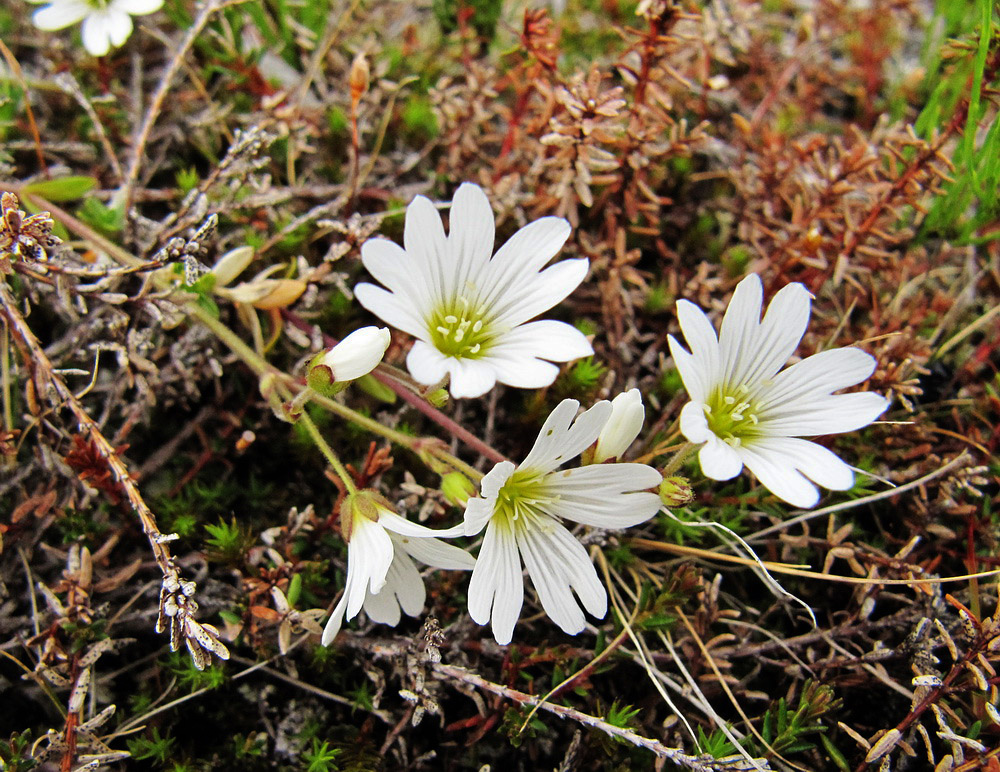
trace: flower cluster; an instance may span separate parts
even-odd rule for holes
[[[489,624],[498,643],[509,644],[524,602],[524,568],[545,613],[567,634],[582,632],[587,614],[603,619],[608,596],[587,550],[570,529],[577,526],[618,530],[644,523],[665,506],[684,506],[695,495],[689,480],[675,475],[665,480],[653,466],[620,461],[642,429],[646,411],[639,390],[633,389],[582,411],[576,399],[562,400],[548,416],[531,450],[519,465],[504,459],[481,479],[478,496],[455,484],[449,498],[466,506],[462,525],[438,532],[402,518],[374,491],[351,492],[343,501],[340,523],[348,548],[346,587],[321,636],[325,645],[333,641],[342,624],[364,608],[373,621],[392,624],[423,609],[426,590],[413,560],[438,568],[472,570],[468,594],[469,614],[476,623]],[[551,385],[561,363],[593,353],[584,335],[563,321],[528,321],[563,299],[583,281],[589,267],[585,259],[567,259],[545,268],[569,237],[569,224],[550,216],[525,225],[494,255],[494,216],[484,192],[473,184],[463,184],[453,196],[448,235],[432,201],[418,196],[407,209],[403,248],[385,239],[371,239],[361,247],[364,266],[383,286],[361,282],[355,289],[360,303],[389,324],[416,338],[406,359],[413,379],[428,386],[449,382],[453,397],[477,397],[500,383],[529,389]],[[818,487],[847,490],[854,482],[854,470],[828,449],[802,437],[853,431],[869,424],[887,409],[887,399],[873,392],[835,393],[873,375],[875,358],[854,347],[817,353],[783,370],[807,330],[811,296],[800,283],[779,290],[762,318],[763,290],[760,278],[752,274],[739,283],[717,334],[706,314],[685,299],[677,302],[677,315],[688,349],[669,335],[669,347],[690,399],[680,412],[680,430],[690,443],[700,446],[698,458],[706,478],[730,480],[746,466],[767,489],[789,504],[808,508],[818,502]],[[336,390],[378,365],[391,341],[388,329],[359,329],[332,350],[313,358],[308,383],[317,390]],[[484,535],[477,559],[442,538]]]
[[[595,527],[621,529],[646,521],[661,508],[658,494],[649,491],[661,483],[661,473],[649,466],[632,463],[598,463],[558,472],[559,467],[595,445],[595,454],[608,461],[622,454],[640,432],[644,412],[639,392],[634,389],[611,402],[602,400],[578,417],[579,402],[568,399],[560,403],[545,422],[532,450],[519,466],[504,460],[482,479],[482,496],[468,500],[463,526],[436,532],[393,513],[388,503],[369,490],[346,496],[340,512],[341,531],[348,542],[348,572],[345,590],[323,631],[323,644],[333,642],[345,617],[350,620],[363,608],[373,621],[394,625],[400,621],[401,610],[414,617],[424,608],[425,590],[412,558],[439,569],[474,569],[469,591],[469,613],[480,625],[490,621],[498,643],[509,643],[523,603],[522,557],[544,610],[560,628],[573,635],[583,630],[585,620],[580,604],[592,615],[601,619],[607,611],[607,594],[585,549],[561,522],[565,520]],[[478,534],[487,528],[478,562],[462,549],[441,542],[441,537]]]

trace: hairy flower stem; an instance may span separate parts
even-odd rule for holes
[[[676,472],[687,458],[697,449],[693,443],[687,442],[680,447],[662,470],[662,474],[666,477]]]
[[[309,390],[307,400],[314,402],[330,412],[394,443],[407,448],[425,460],[429,456],[477,480],[481,478],[482,474],[444,449],[438,441],[407,435],[385,426],[332,399],[323,396]],[[307,389],[305,385],[273,367],[227,326],[202,307],[192,303],[185,308],[188,313],[211,332],[258,375],[270,374],[276,376],[280,397],[287,400],[295,399]]]
[[[326,441],[319,430],[306,411],[302,411],[298,420],[307,430],[315,444],[343,483],[347,494],[353,494],[357,492],[357,488],[351,476],[341,462],[335,452]]]

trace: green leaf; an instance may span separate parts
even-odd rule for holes
[[[97,186],[97,181],[94,177],[86,176],[69,176],[56,179],[36,181],[25,185],[23,189],[25,193],[37,195],[49,201],[56,202],[62,202],[78,199]]]
[[[397,401],[397,395],[393,390],[370,375],[366,374],[355,381],[354,382],[361,390],[373,397],[384,403],[393,404]]]

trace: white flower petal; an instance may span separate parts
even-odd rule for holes
[[[570,224],[562,218],[544,217],[528,224],[519,230],[496,252],[480,282],[480,286],[486,288],[485,293],[480,295],[481,300],[491,305],[506,291],[511,282],[520,282],[521,277],[536,273],[561,250],[571,232]]]
[[[561,261],[537,274],[525,273],[512,278],[511,283],[506,287],[502,296],[497,297],[491,305],[494,315],[494,323],[502,327],[514,328],[558,304],[577,288],[586,276],[589,269],[589,261],[585,259],[570,259]]]
[[[402,297],[369,283],[360,283],[354,287],[355,297],[362,306],[391,326],[403,331],[421,340],[429,340],[430,336],[425,319],[416,313],[415,308]]]
[[[593,349],[590,343],[582,332],[567,323],[551,320],[541,320],[520,325],[506,334],[490,352],[490,357],[536,357],[558,362],[564,362],[592,355]]]
[[[394,556],[387,573],[384,587],[376,595],[368,591],[364,603],[364,610],[373,621],[394,626],[400,622],[400,608],[410,616],[417,616],[422,610],[427,596],[423,580],[409,556],[401,548],[400,537],[391,537],[395,548]]]
[[[456,268],[456,261],[449,253],[446,237],[440,215],[432,202],[424,196],[416,196],[407,208],[404,226],[404,247],[412,261],[414,282],[420,282],[422,286],[421,296],[426,298],[431,303],[436,304],[446,297],[450,282]]]
[[[760,324],[763,295],[761,279],[755,274],[750,274],[737,285],[723,318],[718,338],[721,355],[720,379],[723,383],[736,384],[742,383],[740,378],[748,363],[753,362],[756,354],[757,329]],[[693,353],[695,353],[694,344],[689,340]]]
[[[117,10],[112,6],[106,10],[107,18],[107,28],[110,41],[113,46],[118,47],[124,44],[133,31],[133,23],[130,15],[126,12]]]
[[[448,373],[454,361],[453,359],[444,355],[431,345],[419,339],[412,346],[407,356],[407,368],[415,380],[425,385],[433,385],[441,382]]]
[[[570,583],[588,613],[597,618],[603,618],[607,611],[607,593],[585,548],[566,528],[556,524],[555,528],[544,531],[541,537],[544,547],[543,553],[561,556],[564,565],[567,569]]]
[[[83,43],[87,51],[94,56],[102,56],[107,54],[111,46],[111,31],[107,14],[102,12],[97,13],[92,12],[84,19],[81,31]]]
[[[585,623],[585,618],[582,610],[574,598],[569,584],[567,567],[563,565],[559,556],[551,554],[546,548],[542,536],[546,528],[562,527],[550,519],[548,524],[538,524],[537,528],[517,530],[517,542],[526,567],[542,606],[546,613],[561,629],[570,634],[577,634],[583,630]],[[589,558],[584,550],[583,558],[589,563]]]
[[[333,610],[330,617],[326,623],[322,634],[321,643],[324,646],[329,646],[334,640],[341,629],[345,614],[347,599],[347,593],[345,588],[345,591],[336,605]]]
[[[479,186],[471,183],[462,183],[454,194],[450,211],[448,245],[450,254],[459,258],[453,268],[454,274],[451,285],[460,293],[471,283],[477,283],[487,269],[487,265],[493,252],[495,237],[494,215],[487,196]]]
[[[819,490],[804,476],[780,453],[776,453],[767,448],[741,447],[739,452],[742,459],[748,468],[767,489],[791,505],[802,508],[812,508],[819,500]]]
[[[758,452],[765,452],[774,458],[781,457],[815,483],[830,490],[848,490],[854,485],[854,474],[851,468],[829,449],[815,443],[797,438],[765,438],[752,444],[751,448]]]
[[[742,383],[752,388],[760,381],[771,378],[788,360],[797,347],[807,329],[810,312],[811,295],[801,283],[792,283],[779,290],[771,301],[762,322],[759,326],[754,344],[755,352],[746,362],[741,361],[741,372],[738,377],[734,375],[734,382]]]
[[[596,498],[576,497],[568,497],[551,503],[547,508],[550,513],[559,517],[594,527],[618,530],[630,527],[646,521],[658,512],[663,505],[657,493],[631,492]]]
[[[700,308],[685,300],[679,300],[676,305],[678,320],[686,342],[705,383],[718,384],[722,378],[722,361],[718,338],[708,318]]]
[[[365,594],[369,589],[375,595],[382,589],[394,552],[392,541],[383,527],[363,516],[356,516],[354,522],[348,547],[348,573],[345,591],[347,598],[346,618],[351,619],[359,612],[364,600]]]
[[[538,389],[549,385],[557,378],[559,371],[559,367],[549,362],[533,358],[520,358],[500,356],[492,353],[481,360],[492,368],[498,382],[517,388]]]
[[[545,490],[561,498],[591,492],[598,499],[627,492],[645,490],[657,487],[662,481],[662,475],[654,468],[644,464],[632,463],[618,463],[614,464],[596,464],[552,473],[546,480]]]
[[[448,570],[470,570],[475,567],[476,561],[474,557],[463,549],[435,538],[421,538],[399,537],[403,549],[414,558],[432,567]]]
[[[645,416],[641,393],[634,388],[617,396],[611,401],[612,413],[598,437],[594,458],[594,462],[599,464],[609,459],[622,457],[641,430]]]
[[[708,441],[715,436],[709,427],[706,415],[706,405],[696,401],[685,403],[681,411],[680,418],[680,428],[683,435],[691,442],[696,444]]]
[[[362,262],[369,273],[396,296],[398,301],[408,306],[411,311],[419,310],[422,315],[431,312],[433,301],[433,294],[430,288],[425,282],[426,277],[413,256],[407,254],[405,250],[389,239],[379,237],[366,240],[361,248]]]
[[[512,638],[513,630],[523,604],[523,588],[520,559],[513,533],[491,521],[486,532],[478,561],[472,575],[469,588],[469,612],[474,621],[482,625],[492,619],[492,628],[496,641],[502,645],[508,644]]]
[[[580,404],[575,400],[568,399],[562,401],[552,412],[545,422],[533,447],[520,466],[542,472],[549,472],[579,454],[597,439],[612,410],[610,402],[605,400],[597,403],[576,419],[570,427],[569,423]]]
[[[32,23],[38,28],[45,31],[59,30],[77,23],[86,17],[92,10],[91,6],[82,0],[75,2],[55,2],[35,11],[32,16]],[[41,3],[46,0],[37,0]]]
[[[467,502],[464,515],[465,535],[470,536],[477,534],[482,530],[493,516],[499,491],[512,475],[516,468],[511,461],[502,461],[484,476],[480,484],[482,498],[472,498]]]
[[[788,436],[834,434],[857,430],[871,423],[887,409],[889,404],[885,398],[873,392],[856,392],[798,401],[787,405],[775,417],[769,416],[761,422],[761,428],[770,434]]]
[[[379,508],[379,514],[378,525],[396,534],[416,538],[432,538],[439,537],[442,532],[407,519],[388,509]]]
[[[484,359],[460,359],[452,357],[447,360],[451,376],[450,392],[454,398],[468,398],[481,396],[490,390],[496,384],[497,374],[493,366]]]
[[[704,474],[709,478],[722,481],[730,479],[738,475],[743,466],[743,461],[737,451],[728,444],[712,435],[704,446],[699,450],[699,463]]]
[[[157,11],[163,6],[163,0],[112,0],[110,7],[134,15],[146,15]]]
[[[712,385],[710,381],[711,374],[707,372],[703,366],[694,355],[685,350],[682,346],[672,335],[668,335],[668,343],[671,354],[687,393],[692,400],[699,403],[705,403],[709,398]]]
[[[793,402],[810,400],[862,382],[872,375],[877,365],[875,358],[866,352],[856,348],[850,347],[824,351],[811,356],[779,373],[761,392],[759,400],[761,413],[765,413],[770,409],[781,410],[783,406]]]

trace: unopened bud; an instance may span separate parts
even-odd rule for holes
[[[449,397],[447,389],[437,389],[426,395],[427,401],[436,408],[443,408],[448,403]]]
[[[446,500],[450,503],[459,506],[464,506],[476,493],[476,486],[462,473],[453,471],[446,474],[442,477],[440,489]]]
[[[368,373],[375,368],[382,359],[391,339],[388,329],[369,326],[354,331],[331,349],[315,357],[310,366],[308,381],[310,387],[321,394],[330,395],[342,389],[344,385]]]
[[[686,478],[679,476],[665,477],[659,487],[659,493],[661,500],[666,507],[680,507],[689,503],[693,498],[693,492],[690,483]]]
[[[365,54],[362,52],[357,54],[352,62],[349,73],[349,85],[352,107],[356,107],[365,93],[367,92],[369,86],[370,70]]]
[[[598,464],[609,459],[621,457],[639,434],[644,420],[644,408],[639,390],[634,388],[616,396],[612,401],[612,411],[598,437],[593,461]]]

